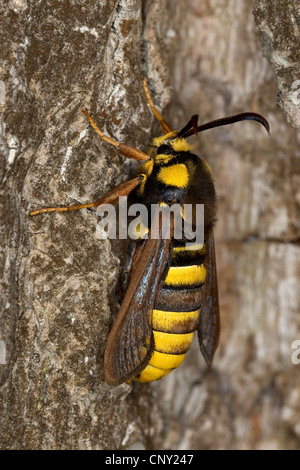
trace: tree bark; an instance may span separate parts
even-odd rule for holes
[[[278,92],[278,102],[285,112],[289,123],[294,127],[299,130],[300,126],[300,64],[299,37],[300,11],[300,4],[295,0],[291,0],[287,2],[281,2],[278,0],[271,2],[264,0],[256,0],[255,5],[254,14],[256,23],[261,33],[262,45],[265,56],[271,64],[275,72],[277,78]]]
[[[294,127],[299,126],[299,107],[292,83],[298,76],[293,67],[276,68],[275,41],[281,56],[292,53],[284,34],[276,36],[278,29],[269,2],[256,1],[255,20],[263,34],[263,48],[254,22],[254,2],[179,0],[117,0],[72,2],[11,0],[2,3],[3,28],[1,34],[3,62],[0,74],[0,104],[2,113],[1,206],[1,288],[0,363],[0,448],[5,449],[120,449],[134,447],[180,449],[240,449],[299,448],[299,366],[292,363],[292,343],[299,338],[299,240],[300,170],[297,132],[288,125],[276,99],[277,87],[274,72],[262,53],[271,61],[278,78],[282,106]],[[102,369],[106,340],[124,293],[123,272],[128,268],[131,248],[127,241],[100,241],[95,212],[85,211],[27,217],[30,210],[42,207],[90,202],[129,177],[135,166],[119,156],[114,148],[100,139],[89,127],[80,108],[86,107],[106,134],[146,152],[152,137],[161,132],[149,109],[141,81],[146,74],[154,101],[172,126],[183,126],[193,114],[199,113],[201,122],[244,111],[261,112],[271,123],[271,138],[257,123],[247,122],[212,130],[192,138],[195,151],[212,165],[218,196],[218,219],[215,231],[221,311],[221,341],[210,372],[201,358],[196,341],[181,367],[161,381],[151,384],[124,384],[113,389],[104,383]],[[287,29],[290,38],[297,10],[294,2],[284,2],[281,12],[291,29]],[[288,63],[296,62],[296,56],[288,57]]]

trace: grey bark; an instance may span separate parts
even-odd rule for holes
[[[256,0],[254,12],[256,23],[262,34],[261,35],[264,54],[273,67],[277,78],[278,90],[278,102],[285,112],[289,123],[295,128],[300,129],[300,54],[299,48],[300,36],[300,6],[298,0],[291,0],[284,2],[277,0],[270,2],[263,0]]]
[[[299,339],[299,188],[300,176],[298,138],[276,102],[277,84],[272,68],[264,57],[252,13],[254,2],[179,0],[75,2],[10,0],[2,4],[3,27],[1,32],[2,56],[0,91],[2,117],[1,200],[1,304],[0,339],[6,347],[6,364],[0,365],[1,381],[0,418],[0,448],[19,449],[120,449],[139,442],[146,448],[192,449],[247,448],[299,448],[299,367],[291,361],[293,340]],[[193,140],[196,152],[209,161],[214,173],[219,200],[216,234],[222,328],[220,345],[211,371],[206,370],[196,341],[182,366],[165,379],[149,385],[131,384],[110,389],[103,381],[102,366],[106,338],[125,290],[121,279],[131,257],[129,244],[98,240],[96,215],[89,211],[38,216],[29,220],[28,212],[38,207],[90,202],[128,177],[133,167],[93,133],[80,110],[85,105],[106,134],[146,151],[152,137],[160,133],[144,97],[142,78],[147,75],[154,100],[173,127],[184,125],[192,114],[199,113],[201,122],[247,110],[263,113],[271,123],[271,138],[255,123],[244,123],[208,132]],[[294,67],[277,68],[274,64],[274,39],[278,30],[272,8],[257,0],[254,17],[263,35],[263,49],[275,68],[281,93],[281,105],[295,127],[300,106],[290,100],[293,80],[298,78]],[[275,40],[280,54],[292,53],[287,39],[297,37],[295,27]],[[297,7],[286,1],[280,10],[283,18],[292,25]]]

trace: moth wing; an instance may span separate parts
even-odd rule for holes
[[[218,344],[220,327],[218,292],[216,264],[213,228],[211,229],[208,235],[206,243],[206,257],[205,255],[204,265],[206,269],[206,280],[201,290],[202,298],[199,318],[198,331],[198,336],[201,352],[206,362],[209,366],[212,364],[213,356]]]
[[[159,225],[158,239],[152,238],[152,225],[150,231],[149,238],[145,241],[143,246],[138,248],[137,254],[133,259],[134,263],[131,269],[128,287],[119,312],[114,323],[107,342],[104,359],[104,374],[106,382],[111,385],[118,385],[129,379],[133,378],[141,372],[150,360],[154,347],[154,342],[152,328],[152,311],[156,295],[162,276],[165,272],[171,256],[170,245],[174,229],[174,221],[169,216],[167,221],[163,214],[162,221]],[[164,238],[165,230],[169,233],[168,238]],[[158,212],[153,218],[157,220],[160,216]]]

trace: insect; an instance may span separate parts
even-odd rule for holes
[[[141,168],[136,177],[115,187],[95,202],[76,206],[47,208],[30,212],[31,216],[45,212],[58,211],[69,211],[92,207],[96,208],[105,203],[115,204],[121,196],[129,196],[132,201],[139,201],[149,208],[152,203],[160,206],[190,203],[194,208],[198,204],[204,204],[204,242],[201,246],[193,240],[187,246],[185,237],[174,239],[174,217],[167,218],[158,209],[154,214],[147,238],[138,240],[133,257],[125,296],[108,338],[104,358],[104,376],[107,383],[115,386],[132,379],[142,382],[153,381],[165,376],[182,362],[190,346],[194,332],[198,331],[200,349],[207,364],[211,364],[218,343],[219,331],[219,307],[213,230],[216,217],[216,196],[211,169],[203,159],[193,154],[187,138],[204,130],[245,120],[256,120],[269,132],[269,122],[259,114],[247,112],[209,122],[198,126],[198,116],[194,115],[188,123],[179,131],[172,129],[155,107],[144,78],[144,88],[150,106],[162,129],[163,134],[152,141],[152,154],[147,154],[135,148],[117,141],[105,135],[96,125],[87,111],[83,110],[89,122],[102,139],[116,147],[123,156],[143,162]],[[157,238],[151,236],[154,223],[158,224],[159,229]],[[190,224],[194,227],[196,223],[194,210]],[[163,224],[167,227],[168,237],[163,236]]]

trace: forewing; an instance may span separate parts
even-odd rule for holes
[[[200,349],[205,360],[210,367],[213,359],[213,356],[218,344],[220,325],[219,308],[216,264],[213,229],[211,229],[206,242],[206,255],[204,263],[206,270],[206,279],[204,284],[202,287],[202,297],[198,329],[198,334]]]
[[[138,252],[134,259],[134,264],[131,269],[128,288],[116,319],[114,323],[107,342],[104,360],[104,373],[106,382],[111,385],[117,385],[134,377],[142,371],[149,361],[154,348],[154,343],[152,329],[152,312],[157,290],[163,273],[170,259],[170,240],[173,236],[174,224],[173,220],[166,221],[163,217],[164,228],[170,232],[167,239],[163,238],[163,231],[160,223],[158,239],[151,238],[151,232],[143,247],[139,247]]]

